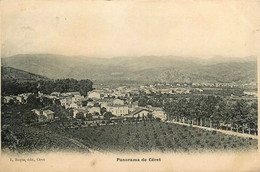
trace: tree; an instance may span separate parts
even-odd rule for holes
[[[224,112],[226,112],[226,105],[224,101],[219,98],[221,97],[212,96],[208,96],[204,98],[202,113],[204,114],[204,121],[205,119],[204,125],[206,122],[206,118],[207,120],[208,118],[210,127],[212,127],[212,121],[213,117],[216,107],[219,107]]]
[[[152,120],[153,114],[149,112],[147,115],[147,116],[150,120],[151,118]]]
[[[76,118],[79,119],[84,119],[84,113],[82,112],[80,112],[76,114]]]
[[[44,97],[43,96],[42,101],[43,106],[49,106],[53,104],[53,101],[50,99],[46,97]]]
[[[139,121],[141,117],[140,118],[140,114],[138,114],[137,119],[137,121]]]
[[[58,111],[56,114],[56,115],[60,120],[65,121],[68,119],[67,116],[67,114],[63,111]]]
[[[143,97],[141,97],[138,102],[138,106],[142,106],[143,107],[147,106],[147,100]]]
[[[24,123],[29,124],[33,122],[36,122],[37,120],[37,115],[35,113],[31,112],[24,112],[26,113],[22,114],[22,120]]]
[[[242,132],[244,133],[244,130],[246,125],[247,119],[249,112],[249,107],[247,103],[243,100],[239,100],[234,104],[232,106],[232,119],[230,120],[234,121],[232,123],[236,124],[237,130],[237,132],[239,128],[242,128]]]
[[[29,105],[36,106],[40,106],[43,104],[39,101],[41,100],[34,95],[29,95],[27,99],[27,104]]]
[[[145,114],[142,114],[142,120],[143,122],[145,118],[144,115]]]
[[[88,101],[84,100],[86,101],[82,101],[82,106],[87,106]]]
[[[93,86],[92,88],[93,84],[93,82],[89,80],[80,80],[79,82],[79,86],[80,94],[84,96],[88,96],[87,95],[88,92],[93,90]]]
[[[91,120],[93,118],[91,113],[87,113],[89,114],[86,114],[86,118],[89,120]]]
[[[70,110],[69,111],[69,115],[71,119],[72,119],[74,115],[74,111],[72,109]]]
[[[177,106],[177,104],[174,100],[173,102],[167,102],[163,105],[163,109],[166,114],[167,114],[168,120],[176,119],[176,115],[175,111]]]
[[[254,133],[255,135],[257,134],[258,122],[258,116],[257,111],[258,113],[258,107],[257,102],[255,102],[251,104],[250,109],[250,115],[248,119],[248,123],[249,131],[250,132],[250,128],[253,128],[254,129]],[[252,133],[248,133],[250,134]]]
[[[114,115],[110,112],[105,112],[104,115],[104,119],[106,120],[110,120],[110,118]]]
[[[160,122],[161,120],[161,118],[156,118],[156,121]]]
[[[13,99],[10,99],[9,103],[7,104],[11,105],[14,105],[15,103]]]
[[[103,116],[106,111],[106,108],[104,107],[102,107],[101,109],[101,113]]]
[[[95,112],[94,114],[95,116],[99,116],[100,115],[99,112]]]
[[[217,100],[216,102],[217,104],[214,105],[210,108],[213,108],[213,110],[209,109],[208,112],[209,110],[210,120],[210,124],[212,127],[212,123],[216,124],[217,128],[220,127],[220,123],[225,123],[225,124],[229,123],[228,116],[229,112],[228,107],[226,103],[226,102],[221,100],[217,103]]]
[[[60,106],[61,104],[61,102],[57,99],[55,99],[54,101],[54,105],[55,104]]]
[[[217,105],[211,117],[210,118],[211,122],[210,120],[210,123],[214,123],[209,125],[214,125],[215,123],[216,128],[219,128],[220,127],[220,123],[223,118],[223,115],[222,111],[223,113],[222,109],[218,106]]]
[[[186,99],[184,98],[180,100],[179,105],[179,109],[180,119],[182,123],[185,123],[185,118],[188,118],[189,115],[188,114],[187,107],[188,109],[188,103]]]
[[[89,98],[86,100],[89,102],[93,102],[93,99]]]
[[[94,102],[94,107],[100,107],[100,104],[96,102],[95,104]]]

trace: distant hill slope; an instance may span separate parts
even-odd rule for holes
[[[50,80],[46,77],[42,76],[28,72],[18,69],[17,69],[10,67],[5,67],[1,66],[1,77],[2,81],[14,80],[18,82],[32,82],[42,80]]]
[[[73,78],[78,79],[86,79],[106,81],[117,80],[153,81],[172,82],[231,82],[235,81],[244,82],[244,83],[257,80],[257,57],[235,58],[228,58],[218,57],[206,60],[195,58],[188,58],[171,56],[163,57],[148,56],[146,57],[127,57],[105,58],[95,58],[79,56],[65,56],[49,54],[30,54],[28,55],[18,55],[2,59],[2,65],[19,69],[47,77],[53,79]]]

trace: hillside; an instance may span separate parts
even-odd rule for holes
[[[10,67],[5,67],[1,66],[1,80],[3,81],[14,80],[18,82],[32,82],[42,80],[49,80],[48,78],[40,75],[35,74],[18,69],[17,69]]]
[[[56,80],[50,79],[46,77],[21,70],[10,67],[3,67],[2,65],[1,70],[1,80],[2,78],[1,87],[1,94],[5,96],[8,95],[17,95],[23,93],[35,93],[39,91],[45,94],[49,94],[52,92],[74,92],[76,91],[81,93],[79,94],[86,96],[89,91],[93,90],[93,83],[92,81],[87,79],[79,81],[71,78],[72,79],[62,79]]]
[[[94,81],[128,80],[139,81],[188,82],[226,82],[239,81],[244,83],[257,80],[257,68],[256,57],[236,58],[229,58],[217,57],[206,60],[196,58],[171,56],[163,57],[150,56],[142,57],[126,57],[104,58],[95,58],[80,56],[65,56],[49,54],[31,54],[27,55],[18,55],[1,59],[3,65],[23,70],[32,73],[54,79],[70,78],[81,79],[90,79]]]

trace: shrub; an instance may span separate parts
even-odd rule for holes
[[[210,145],[211,147],[215,147],[215,142],[211,142]]]
[[[156,146],[161,146],[162,145],[160,141],[158,140],[156,140]]]

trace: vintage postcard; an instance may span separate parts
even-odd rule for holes
[[[200,171],[260,171],[260,160],[258,150],[258,62],[260,43],[260,1],[206,1],[202,0],[194,1],[127,1],[88,1],[80,0],[72,1],[24,0],[1,0],[1,152],[0,171],[7,172],[19,171],[24,172],[33,172],[52,171],[58,172],[83,171]]]

